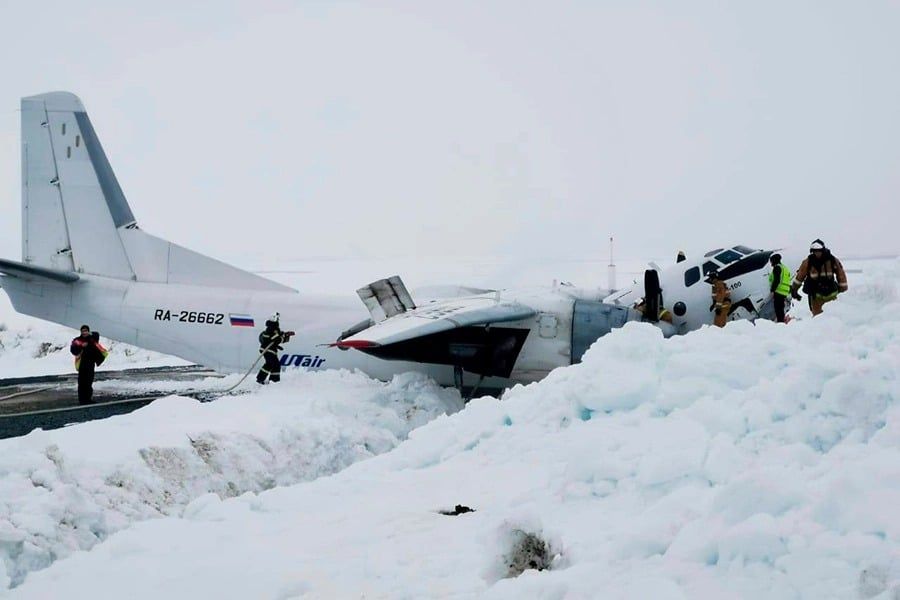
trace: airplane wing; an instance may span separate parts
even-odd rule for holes
[[[467,297],[432,303],[388,318],[370,327],[334,343],[336,347],[345,348],[367,349],[395,344],[455,329],[476,325],[484,325],[517,321],[536,315],[535,309],[514,302],[506,301],[499,301],[492,297]]]
[[[0,259],[0,273],[28,281],[44,281],[48,280],[61,283],[72,283],[79,280],[78,274],[70,271],[64,271],[42,267],[5,259]]]

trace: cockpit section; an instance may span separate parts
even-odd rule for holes
[[[759,257],[763,256],[762,251],[742,245],[738,245],[728,249],[720,248],[707,252],[704,256],[705,260],[701,266],[694,266],[686,270],[684,274],[684,284],[687,289],[702,279],[706,279],[712,272],[717,272],[721,275],[726,272],[726,268],[734,263],[742,263],[748,256]],[[736,274],[741,274],[760,267],[756,266]],[[767,253],[764,260],[768,259]],[[733,274],[728,277],[737,276]],[[759,261],[753,261],[754,264]]]
[[[765,268],[773,251],[758,251],[735,262],[719,270],[719,275],[724,281],[757,270]]]

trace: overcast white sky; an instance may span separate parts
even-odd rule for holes
[[[667,256],[680,247],[692,252],[727,243],[770,246],[822,237],[838,255],[899,252],[900,122],[900,2],[364,2],[144,2],[26,2],[0,1],[0,257],[20,257],[19,97],[52,90],[69,90],[82,97],[142,229],[206,253],[238,262],[272,252],[282,259],[315,256],[477,255],[605,257],[608,235],[615,235],[622,256]]]

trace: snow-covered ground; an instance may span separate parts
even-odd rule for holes
[[[78,550],[87,550],[114,532],[141,520],[168,515],[181,516],[187,504],[210,493],[226,498],[332,474],[354,462],[392,449],[413,429],[441,414],[457,411],[463,406],[457,391],[439,388],[432,381],[417,375],[399,376],[389,383],[376,382],[362,375],[338,371],[312,374],[292,370],[281,385],[264,388],[251,395],[230,396],[205,405],[183,397],[165,397],[134,413],[47,432],[36,431],[24,437],[0,441],[0,583],[17,585],[28,572],[42,568]]]
[[[132,598],[464,598],[900,598],[900,262],[893,260],[852,264],[865,272],[851,275],[851,290],[816,319],[805,318],[789,325],[736,323],[666,340],[652,327],[632,323],[597,342],[579,365],[555,371],[542,382],[508,391],[501,400],[480,398],[452,416],[432,417],[458,408],[458,397],[411,376],[384,385],[349,373],[293,374],[282,386],[205,405],[173,396],[129,415],[0,442],[0,545],[9,578],[35,569],[13,593],[15,597]],[[546,542],[550,570],[507,577],[515,546],[529,533]],[[457,517],[438,513],[458,503],[476,510]]]

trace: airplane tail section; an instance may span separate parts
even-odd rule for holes
[[[51,92],[22,99],[22,156],[23,264],[61,272],[74,272],[126,280],[278,291],[295,291],[289,288],[148,234],[140,230],[82,103],[77,96],[67,92]]]
[[[72,94],[57,92],[22,99],[23,231],[23,259],[25,263],[53,269],[75,271],[126,279],[133,279],[133,273],[122,243],[116,232],[118,227],[133,224],[134,219],[79,99]]]

